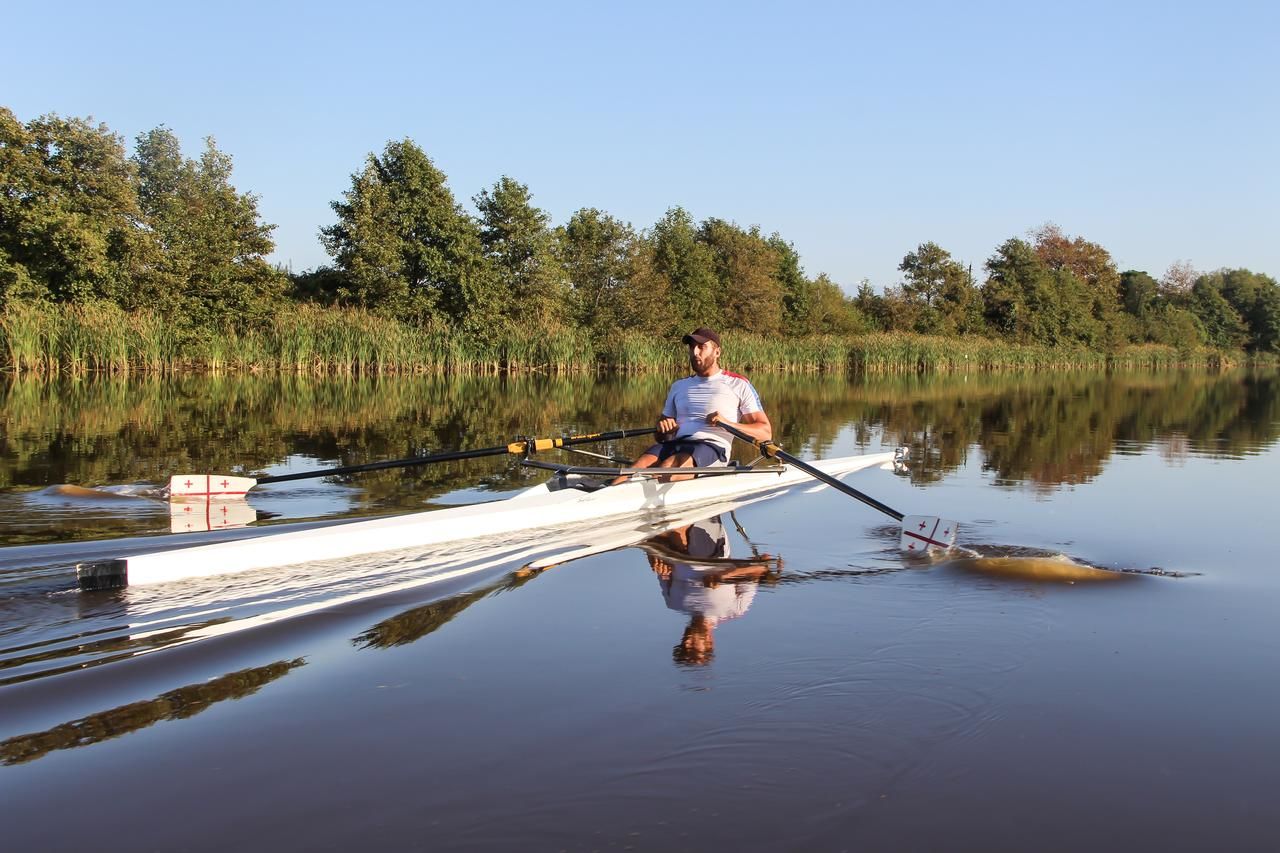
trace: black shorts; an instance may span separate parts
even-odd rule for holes
[[[727,462],[727,454],[722,446],[713,442],[701,440],[681,439],[670,440],[652,445],[645,453],[657,456],[659,462],[677,454],[684,453],[691,454],[695,467],[710,467]]]

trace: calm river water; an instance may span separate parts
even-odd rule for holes
[[[0,840],[5,850],[351,850],[1275,850],[1280,842],[1280,628],[1280,571],[1270,537],[1280,526],[1280,375],[1245,371],[859,379],[771,375],[755,376],[785,448],[809,458],[909,446],[917,463],[908,477],[868,470],[849,482],[896,508],[959,519],[962,544],[981,556],[925,561],[898,552],[895,524],[833,490],[797,490],[705,518],[654,518],[328,564],[105,592],[76,591],[75,562],[348,518],[498,499],[545,477],[507,457],[261,487],[240,513],[193,518],[135,494],[175,472],[286,472],[503,443],[514,437],[647,425],[661,404],[668,377],[308,379],[239,377],[8,384],[0,387]],[[619,537],[637,543],[525,574],[520,567]],[[633,455],[641,440],[610,448]]]

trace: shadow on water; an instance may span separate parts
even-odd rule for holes
[[[95,744],[141,730],[161,721],[191,718],[218,702],[248,697],[306,662],[300,658],[241,670],[198,684],[187,685],[161,694],[152,699],[132,703],[97,713],[38,732],[12,737],[0,742],[0,764],[13,765],[33,761],[51,752]]]

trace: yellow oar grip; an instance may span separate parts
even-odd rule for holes
[[[538,452],[562,447],[564,443],[564,438],[536,438],[525,441],[514,442],[507,445],[507,452],[513,454],[519,454],[527,452]]]

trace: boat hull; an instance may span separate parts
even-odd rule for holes
[[[767,493],[815,483],[806,473],[784,465],[774,473],[754,473],[670,482],[642,479],[592,492],[569,489],[552,490],[545,484],[527,490],[508,500],[335,525],[323,528],[137,555],[118,559],[80,564],[76,569],[81,588],[92,589],[162,583],[429,546],[523,530],[590,521],[647,511],[692,507],[740,496]],[[892,452],[816,461],[810,464],[833,476],[841,476],[893,462]]]

